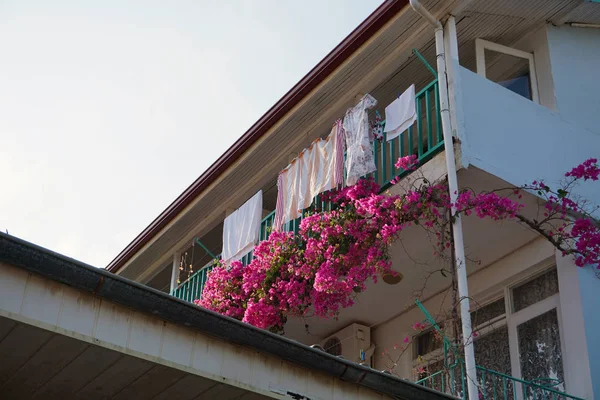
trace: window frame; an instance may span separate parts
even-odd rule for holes
[[[482,323],[474,327],[474,331],[478,332],[478,337],[482,337],[504,326],[508,326],[508,333],[511,368],[511,376],[522,379],[518,338],[518,326],[530,320],[551,310],[556,309],[557,316],[563,367],[565,373],[563,385],[569,388],[569,379],[566,373],[568,366],[564,358],[565,352],[565,341],[560,302],[560,286],[559,292],[552,295],[518,311],[513,311],[513,289],[529,282],[540,276],[558,268],[555,259],[549,259],[527,270],[526,275],[521,275],[512,278],[490,296],[486,296],[485,300],[479,303],[481,304],[474,312],[504,297],[505,313]],[[522,392],[521,385],[517,383],[517,399],[522,400]],[[476,345],[476,339],[473,344]]]
[[[566,372],[567,365],[565,365],[564,354],[566,354],[562,319],[560,303],[560,291],[548,297],[518,311],[513,311],[513,289],[530,281],[557,268],[557,266],[554,262],[550,267],[546,268],[539,272],[526,278],[505,287],[505,309],[507,312],[507,322],[509,333],[509,347],[511,363],[512,376],[522,380],[518,336],[518,326],[545,313],[555,309],[557,314],[558,326],[563,366],[563,370]],[[567,373],[565,375],[563,384],[567,387]],[[519,387],[519,394],[521,392]]]
[[[529,52],[524,51],[478,38],[475,40],[476,68],[477,74],[487,78],[486,73],[485,50],[488,50],[528,60],[530,74],[531,94],[532,98],[531,100],[538,104],[540,103],[535,64],[534,54]]]
[[[444,356],[443,343],[442,346],[422,355],[418,355],[418,337],[437,330],[433,326],[423,331],[418,333],[412,337],[412,349],[411,354],[413,371],[415,371],[422,366],[426,368],[435,363],[444,360]],[[419,372],[413,372],[414,377],[418,379],[419,375]]]

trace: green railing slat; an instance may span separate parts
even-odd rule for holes
[[[198,297],[199,285],[199,280],[200,276],[196,276],[196,277],[194,280],[194,282],[192,294],[192,301],[194,300]]]
[[[484,393],[484,400],[487,399],[487,390],[485,390],[485,371],[482,371],[481,387],[484,389],[483,391]]]
[[[417,98],[416,104],[417,126],[417,141],[418,139],[417,148],[417,154],[419,158],[422,156],[423,152],[423,137],[422,116],[423,118],[422,111],[422,102],[420,98]]]
[[[428,140],[427,145],[427,150],[433,146],[433,142],[432,121],[431,109],[430,98],[430,91],[427,91],[425,94],[426,119],[427,129],[427,136]]]
[[[438,83],[434,84],[435,102],[436,124],[437,140],[438,144],[439,143],[443,141],[443,134],[441,126],[441,120],[440,103],[438,87]]]
[[[381,143],[381,156],[382,160],[381,164],[382,174],[382,182],[384,183],[388,181],[387,176],[387,172],[388,168],[387,163],[387,151],[386,147],[388,143],[386,139],[387,135],[384,133],[382,142]]]
[[[461,389],[463,394],[463,398],[467,398],[467,394],[465,388],[465,375],[464,366],[461,362],[460,364],[461,368]]]
[[[407,155],[412,155],[413,153],[413,126],[410,126],[408,130],[408,147],[406,156]]]
[[[406,155],[405,153],[404,136],[406,135],[401,135],[397,138],[399,141],[399,157],[403,157]]]
[[[375,164],[377,168],[376,169],[374,172],[374,178],[375,182],[379,183],[379,167],[377,161],[379,158],[379,145],[378,141],[374,141],[373,145],[374,149],[374,159],[376,164]]]
[[[389,147],[390,149],[390,162],[391,176],[394,177],[396,176],[396,170],[395,166],[396,156],[396,148],[398,141],[398,137],[392,140]],[[388,135],[384,134],[384,140],[387,140],[387,136]]]

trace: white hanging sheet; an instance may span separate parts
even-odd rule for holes
[[[385,112],[386,121],[385,122],[385,131],[387,134],[387,141],[390,141],[394,139],[411,126],[416,121],[415,86],[413,84],[395,100],[386,107]]]
[[[375,171],[376,167],[374,157],[367,110],[373,107],[377,104],[377,100],[367,93],[355,106],[347,111],[343,123],[343,127],[345,131],[346,145],[346,185],[350,186],[356,184],[359,178]]]
[[[343,182],[343,142],[344,138],[342,124],[339,120],[334,126],[329,136],[325,139],[316,140],[285,168],[278,176],[278,195],[273,230],[280,230],[283,224],[301,216],[303,210],[308,208],[316,195],[334,188]]]
[[[253,249],[254,245],[258,242],[263,206],[263,194],[261,190],[225,219],[223,227],[223,248],[221,257],[224,263],[240,259]]]

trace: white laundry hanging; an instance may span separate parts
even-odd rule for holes
[[[343,122],[343,127],[345,131],[346,147],[346,185],[350,186],[356,184],[359,178],[375,171],[376,167],[374,158],[372,142],[370,139],[370,130],[367,110],[373,107],[377,104],[377,100],[367,93],[355,106],[347,111]]]
[[[276,231],[281,229],[282,225],[301,216],[303,210],[308,208],[317,194],[330,190],[343,183],[343,144],[344,138],[342,124],[339,120],[334,126],[329,136],[325,139],[317,139],[295,159],[279,174],[277,183],[278,191],[276,210],[273,227]]]
[[[411,126],[416,120],[415,89],[414,83],[410,87],[395,100],[386,107],[385,112],[386,121],[385,122],[385,131],[387,134],[387,141],[390,141],[394,139]]]
[[[253,249],[254,245],[258,242],[263,208],[263,194],[261,190],[247,201],[237,210],[225,218],[223,228],[223,248],[221,257],[224,263],[240,259]]]

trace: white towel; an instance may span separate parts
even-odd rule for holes
[[[412,125],[416,120],[415,91],[414,83],[403,93],[399,97],[386,107],[385,112],[386,121],[385,122],[385,131],[387,134],[387,141],[390,141],[397,137]]]
[[[340,121],[338,121],[327,138],[314,141],[309,148],[305,149],[290,165],[280,172],[278,179],[278,195],[273,230],[280,230],[283,224],[301,216],[303,211],[311,205],[314,197],[320,193],[330,190],[343,182],[343,144],[344,136]]]
[[[258,242],[263,209],[263,198],[262,189],[237,210],[225,218],[223,229],[223,242],[222,259],[224,263],[240,259],[253,249],[254,245]]]

